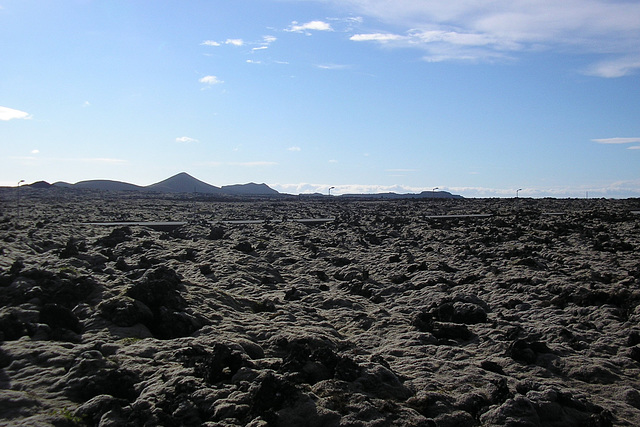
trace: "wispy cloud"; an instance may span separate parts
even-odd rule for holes
[[[303,24],[298,23],[297,21],[293,21],[290,26],[286,31],[293,32],[297,32],[311,34],[308,32],[312,30],[315,31],[333,31],[333,30],[330,24],[326,22],[318,20],[314,20]]]
[[[242,46],[244,45],[244,41],[241,39],[227,39],[225,42],[225,44],[229,44],[235,46]]]
[[[610,78],[615,78],[624,76],[630,74],[636,70],[640,69],[640,56],[628,56],[599,62],[588,67],[585,74],[601,77]]]
[[[388,172],[399,173],[404,173],[415,172],[418,170],[414,169],[387,169],[384,171]]]
[[[297,146],[293,146],[286,149],[289,151],[297,152],[301,151],[301,148]]]
[[[175,139],[176,142],[181,143],[196,143],[200,141],[198,140],[187,136],[183,136]]]
[[[615,138],[592,139],[592,141],[602,144],[623,144],[636,143],[640,143],[640,138],[632,138],[618,137],[613,137]]]
[[[211,40],[205,40],[205,41],[200,44],[202,45],[215,47],[220,46],[222,45],[219,42]]]
[[[11,108],[5,107],[0,106],[0,121],[7,121],[15,119],[30,119],[31,117],[29,113]]]
[[[395,34],[385,33],[371,33],[367,34],[356,34],[350,37],[350,40],[355,41],[373,41],[383,43],[393,41],[407,40],[408,37]]]
[[[342,64],[319,64],[315,66],[320,69],[331,70],[341,70],[350,68],[350,65]]]
[[[632,147],[628,147],[628,149],[633,150],[635,150],[640,149],[640,146],[630,146]]]
[[[275,189],[281,192],[292,194],[318,193],[327,194],[331,187],[331,195],[354,194],[366,194],[385,193],[392,192],[400,194],[413,193],[418,193],[427,190],[426,188],[395,185],[388,186],[384,185],[371,185],[349,184],[325,184],[303,183],[295,184],[274,184],[270,186]]]
[[[217,77],[213,75],[209,75],[201,78],[198,82],[209,85],[214,85],[224,83],[224,82]]]
[[[34,154],[38,154],[41,152],[37,149],[34,149],[29,153]]]
[[[274,43],[277,39],[275,36],[270,35],[267,35],[263,36],[263,43],[268,44]]]
[[[409,0],[398,0],[391,2],[379,0],[331,0],[337,4],[368,17],[404,30],[391,32],[376,32],[356,34],[350,40],[375,42],[393,47],[418,48],[426,52],[425,59],[430,61],[447,60],[489,60],[512,57],[519,51],[555,50],[580,54],[608,55],[606,60],[598,61],[584,71],[601,77],[620,77],[638,71],[640,65],[640,3],[625,1],[593,0],[566,0],[559,2],[550,2],[542,0],[496,0],[489,2],[473,2],[466,0],[451,0],[444,2]]]

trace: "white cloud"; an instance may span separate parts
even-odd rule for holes
[[[407,37],[395,34],[385,33],[373,33],[369,34],[356,34],[350,37],[350,40],[355,41],[373,41],[382,43],[392,41],[396,41],[403,40],[407,39]]]
[[[598,77],[611,78],[623,77],[634,72],[640,68],[640,57],[635,57],[625,57],[599,62],[587,68],[585,74],[596,76]]]
[[[198,140],[187,136],[183,136],[175,139],[176,142],[183,143],[196,143],[200,141]]]
[[[253,60],[249,59],[245,61],[248,63],[253,64],[260,64],[263,62],[258,60]]]
[[[209,85],[214,85],[224,83],[224,82],[218,79],[218,77],[211,75],[210,75],[200,78],[198,82],[203,83]]]
[[[633,150],[635,150],[640,149],[640,146],[630,146],[632,147],[628,147],[628,149]]]
[[[393,192],[398,194],[417,193],[424,191],[432,191],[433,187],[418,187],[395,185],[390,186],[386,185],[333,184],[302,183],[270,184],[271,187],[283,193],[294,194],[308,194],[315,193],[328,194],[328,190],[332,187],[331,194],[336,196],[346,194],[369,194]],[[543,188],[524,188],[517,193],[521,197],[556,197],[561,198],[572,197],[576,198],[583,197],[588,193],[589,197],[640,197],[640,180],[607,183],[598,187],[565,187]],[[500,188],[461,186],[452,187],[439,186],[439,191],[445,191],[468,198],[489,198],[493,197],[504,198],[514,198],[518,187],[510,188]]]
[[[92,104],[88,101],[86,101],[83,103],[83,107],[90,107],[91,105]]]
[[[31,149],[31,154],[38,154],[41,152],[37,149],[33,149],[32,151]]]
[[[267,36],[263,36],[263,42],[267,44],[270,44],[276,41],[278,39],[274,36],[270,35],[265,35]]]
[[[350,67],[349,65],[341,64],[319,64],[321,65],[316,65],[317,68],[329,70],[341,70],[346,69]]]
[[[241,39],[227,39],[225,42],[225,44],[230,44],[234,46],[240,46],[244,45],[244,41]]]
[[[316,20],[301,24],[297,23],[299,22],[293,21],[291,25],[287,31],[294,32],[307,32],[307,34],[309,30],[320,31],[333,31],[333,30],[330,24],[323,21]]]
[[[352,41],[370,41],[393,46],[418,48],[426,51],[425,59],[430,60],[462,59],[467,60],[489,60],[514,56],[514,52],[547,49],[567,53],[608,55],[608,59],[597,63],[586,70],[590,74],[603,77],[619,77],[639,71],[640,64],[640,2],[600,0],[567,0],[552,2],[545,0],[494,0],[487,2],[464,0],[451,0],[443,2],[412,0],[332,0],[337,5],[404,30],[395,35],[382,32],[352,35]]]
[[[8,121],[14,119],[30,119],[31,117],[28,113],[18,110],[6,107],[0,106],[0,121]]]
[[[353,194],[366,194],[385,193],[392,192],[400,194],[413,193],[418,193],[427,190],[426,188],[395,185],[390,186],[380,185],[352,184],[325,184],[300,183],[296,184],[275,184],[270,186],[281,192],[292,194],[303,194],[316,193],[327,194],[330,187],[332,195]]]
[[[261,46],[253,48],[252,47],[252,52],[258,51],[260,50],[264,50],[268,49],[268,46]]]
[[[288,151],[292,151],[297,152],[301,151],[301,148],[297,146],[293,146],[288,148]]]
[[[623,144],[636,143],[640,143],[640,138],[629,138],[613,137],[615,138],[593,139],[591,140],[593,141],[602,144]]]
[[[221,45],[220,43],[212,40],[205,40],[205,41],[200,44],[202,45],[216,47]]]

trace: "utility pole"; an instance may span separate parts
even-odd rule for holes
[[[25,182],[25,180],[20,180],[17,185],[17,218],[18,224],[20,221],[20,184]]]

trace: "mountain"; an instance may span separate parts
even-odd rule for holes
[[[109,180],[88,180],[79,182],[73,185],[74,188],[93,189],[99,190],[118,191],[138,191],[143,189],[144,187],[139,186],[132,184],[124,182]]]
[[[147,186],[140,186],[124,182],[107,180],[94,180],[82,181],[75,184],[71,184],[64,182],[56,182],[50,186],[56,187],[120,191],[150,191],[162,193],[192,193],[237,196],[285,196],[263,183],[259,184],[253,183],[229,185],[217,187],[199,180],[184,172],[182,172],[164,180]],[[464,197],[444,191],[424,191],[420,193],[409,193],[405,194],[391,193],[365,194],[347,194],[336,197],[349,198],[374,199],[425,199],[429,198],[460,199]],[[30,184],[36,188],[46,188],[49,184],[43,181]],[[325,197],[324,195],[317,193],[312,195],[300,195],[312,197]]]
[[[221,194],[221,188],[206,183],[195,178],[184,172],[178,174],[157,183],[144,187],[144,189],[159,192],[182,193]]]
[[[75,188],[120,191],[150,191],[162,193],[190,193],[245,196],[249,195],[270,196],[277,196],[281,194],[263,183],[259,184],[254,183],[230,185],[221,188],[209,184],[195,178],[185,172],[181,172],[171,177],[159,182],[146,186],[140,186],[124,182],[108,180],[89,180],[71,184],[64,182],[56,182],[52,186],[63,188]],[[48,184],[42,181],[32,184],[32,185],[38,188],[45,188]]]
[[[45,189],[50,188],[52,184],[49,183],[45,181],[38,181],[28,185],[29,187],[34,188],[41,189]]]
[[[279,195],[279,192],[271,188],[265,184],[247,183],[249,184],[239,184],[223,186],[221,188],[222,192],[227,194],[240,195],[268,195],[272,196]]]

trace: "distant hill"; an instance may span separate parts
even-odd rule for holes
[[[50,188],[51,186],[51,184],[45,181],[38,181],[28,185],[30,187],[34,188],[43,189]]]
[[[221,187],[222,192],[227,194],[242,195],[271,195],[275,196],[280,194],[279,192],[271,188],[265,184],[247,183],[249,184],[240,184],[224,186]]]
[[[108,180],[88,180],[72,184],[64,182],[58,182],[51,184],[44,181],[35,182],[29,186],[36,188],[47,188],[51,187],[66,188],[75,188],[118,191],[136,191],[166,193],[191,193],[236,196],[263,196],[267,197],[286,196],[271,188],[265,183],[258,184],[253,182],[245,184],[226,185],[221,187],[214,186],[193,177],[184,171],[162,181],[146,186],[140,186],[124,182]],[[299,196],[314,197],[326,197],[372,199],[424,199],[428,198],[451,199],[460,199],[464,197],[444,191],[424,191],[420,193],[408,193],[404,194],[392,193],[362,194],[347,194],[339,196],[326,196],[320,193],[308,194],[302,194]]]
[[[182,172],[171,177],[159,182],[146,186],[140,186],[120,181],[104,180],[91,180],[83,181],[73,184],[62,182],[57,182],[51,185],[43,181],[31,184],[36,188],[49,188],[46,186],[52,186],[64,188],[75,188],[118,191],[150,191],[162,193],[191,193],[246,196],[248,195],[277,196],[281,194],[265,184],[258,184],[252,183],[223,186],[222,188],[211,185],[195,178],[184,172]]]
[[[74,188],[93,189],[99,190],[118,191],[139,191],[145,188],[143,187],[128,183],[118,181],[106,180],[88,180],[79,182],[73,185]]]
[[[214,194],[221,194],[221,188],[206,183],[195,178],[184,172],[178,174],[157,183],[156,183],[143,188],[153,191],[169,193],[191,193]]]

